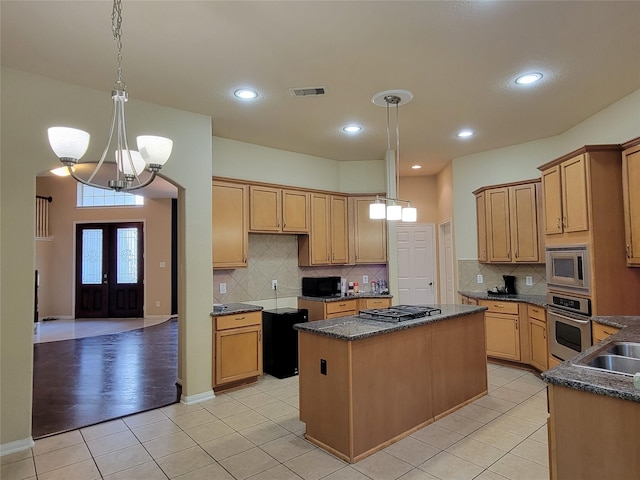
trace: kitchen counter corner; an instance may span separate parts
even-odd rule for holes
[[[220,307],[214,306],[214,311],[210,315],[214,317],[244,313],[262,311],[263,307],[254,305],[239,303],[228,303],[230,304],[225,304]]]

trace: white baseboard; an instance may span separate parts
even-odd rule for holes
[[[0,456],[3,456],[18,452],[24,451],[34,447],[35,443],[31,436],[26,439],[15,441],[0,445]]]
[[[181,403],[188,405],[200,403],[215,398],[215,395],[212,389],[208,391],[197,394],[188,396],[182,395],[181,398]]]

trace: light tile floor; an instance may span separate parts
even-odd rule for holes
[[[172,316],[154,316],[156,317],[136,318],[127,318],[123,319],[111,318],[83,319],[61,319],[34,323],[34,330],[33,339],[34,343],[41,343],[87,337],[110,334],[153,326],[169,320]]]
[[[537,375],[528,371],[488,363],[489,394],[358,463],[350,465],[326,453],[303,438],[305,426],[298,418],[298,376],[280,380],[266,375],[254,386],[220,395],[209,401],[194,405],[178,404],[38,440],[31,450],[2,457],[1,480],[31,479],[48,480],[58,479],[73,480],[107,479],[112,480],[199,479],[304,480],[426,480],[430,479],[539,480],[548,479],[546,387]]]

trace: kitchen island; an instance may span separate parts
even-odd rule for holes
[[[306,425],[305,438],[341,459],[354,463],[486,394],[487,384],[484,315],[485,307],[465,305],[437,305],[440,313],[395,323],[379,321],[350,316],[295,325],[299,335],[300,418]]]
[[[605,351],[613,344],[621,342],[640,342],[640,316],[609,316],[605,317],[592,317],[592,321],[621,329],[620,331],[569,360],[542,373],[542,379],[548,383],[548,402],[550,416],[548,422],[550,469],[550,478],[554,480],[575,479],[587,480],[640,478],[640,390],[634,388],[632,376],[583,367],[583,361],[599,351]]]

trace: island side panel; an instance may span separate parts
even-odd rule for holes
[[[315,443],[319,442],[345,457],[349,459],[351,450],[350,435],[350,412],[351,398],[350,387],[351,375],[349,361],[350,343],[345,341],[298,330],[299,346],[299,402],[300,420],[306,424],[306,436]],[[326,375],[321,373],[321,359],[326,361]]]
[[[429,364],[430,353],[427,347],[430,342],[431,326],[427,325],[352,342],[353,388],[353,461],[357,461],[383,446],[391,443],[401,436],[431,422],[432,416],[429,394],[431,371]]]
[[[433,414],[436,418],[465,404],[478,397],[487,393],[487,378],[486,347],[484,317],[484,311],[472,314],[450,319],[432,324],[432,342],[429,349],[431,353],[429,367],[432,372],[432,400]]]
[[[639,478],[640,466],[640,403],[554,385],[548,385],[549,396],[550,422],[549,436],[550,470],[553,478],[557,480],[578,478],[582,480],[623,479]]]

